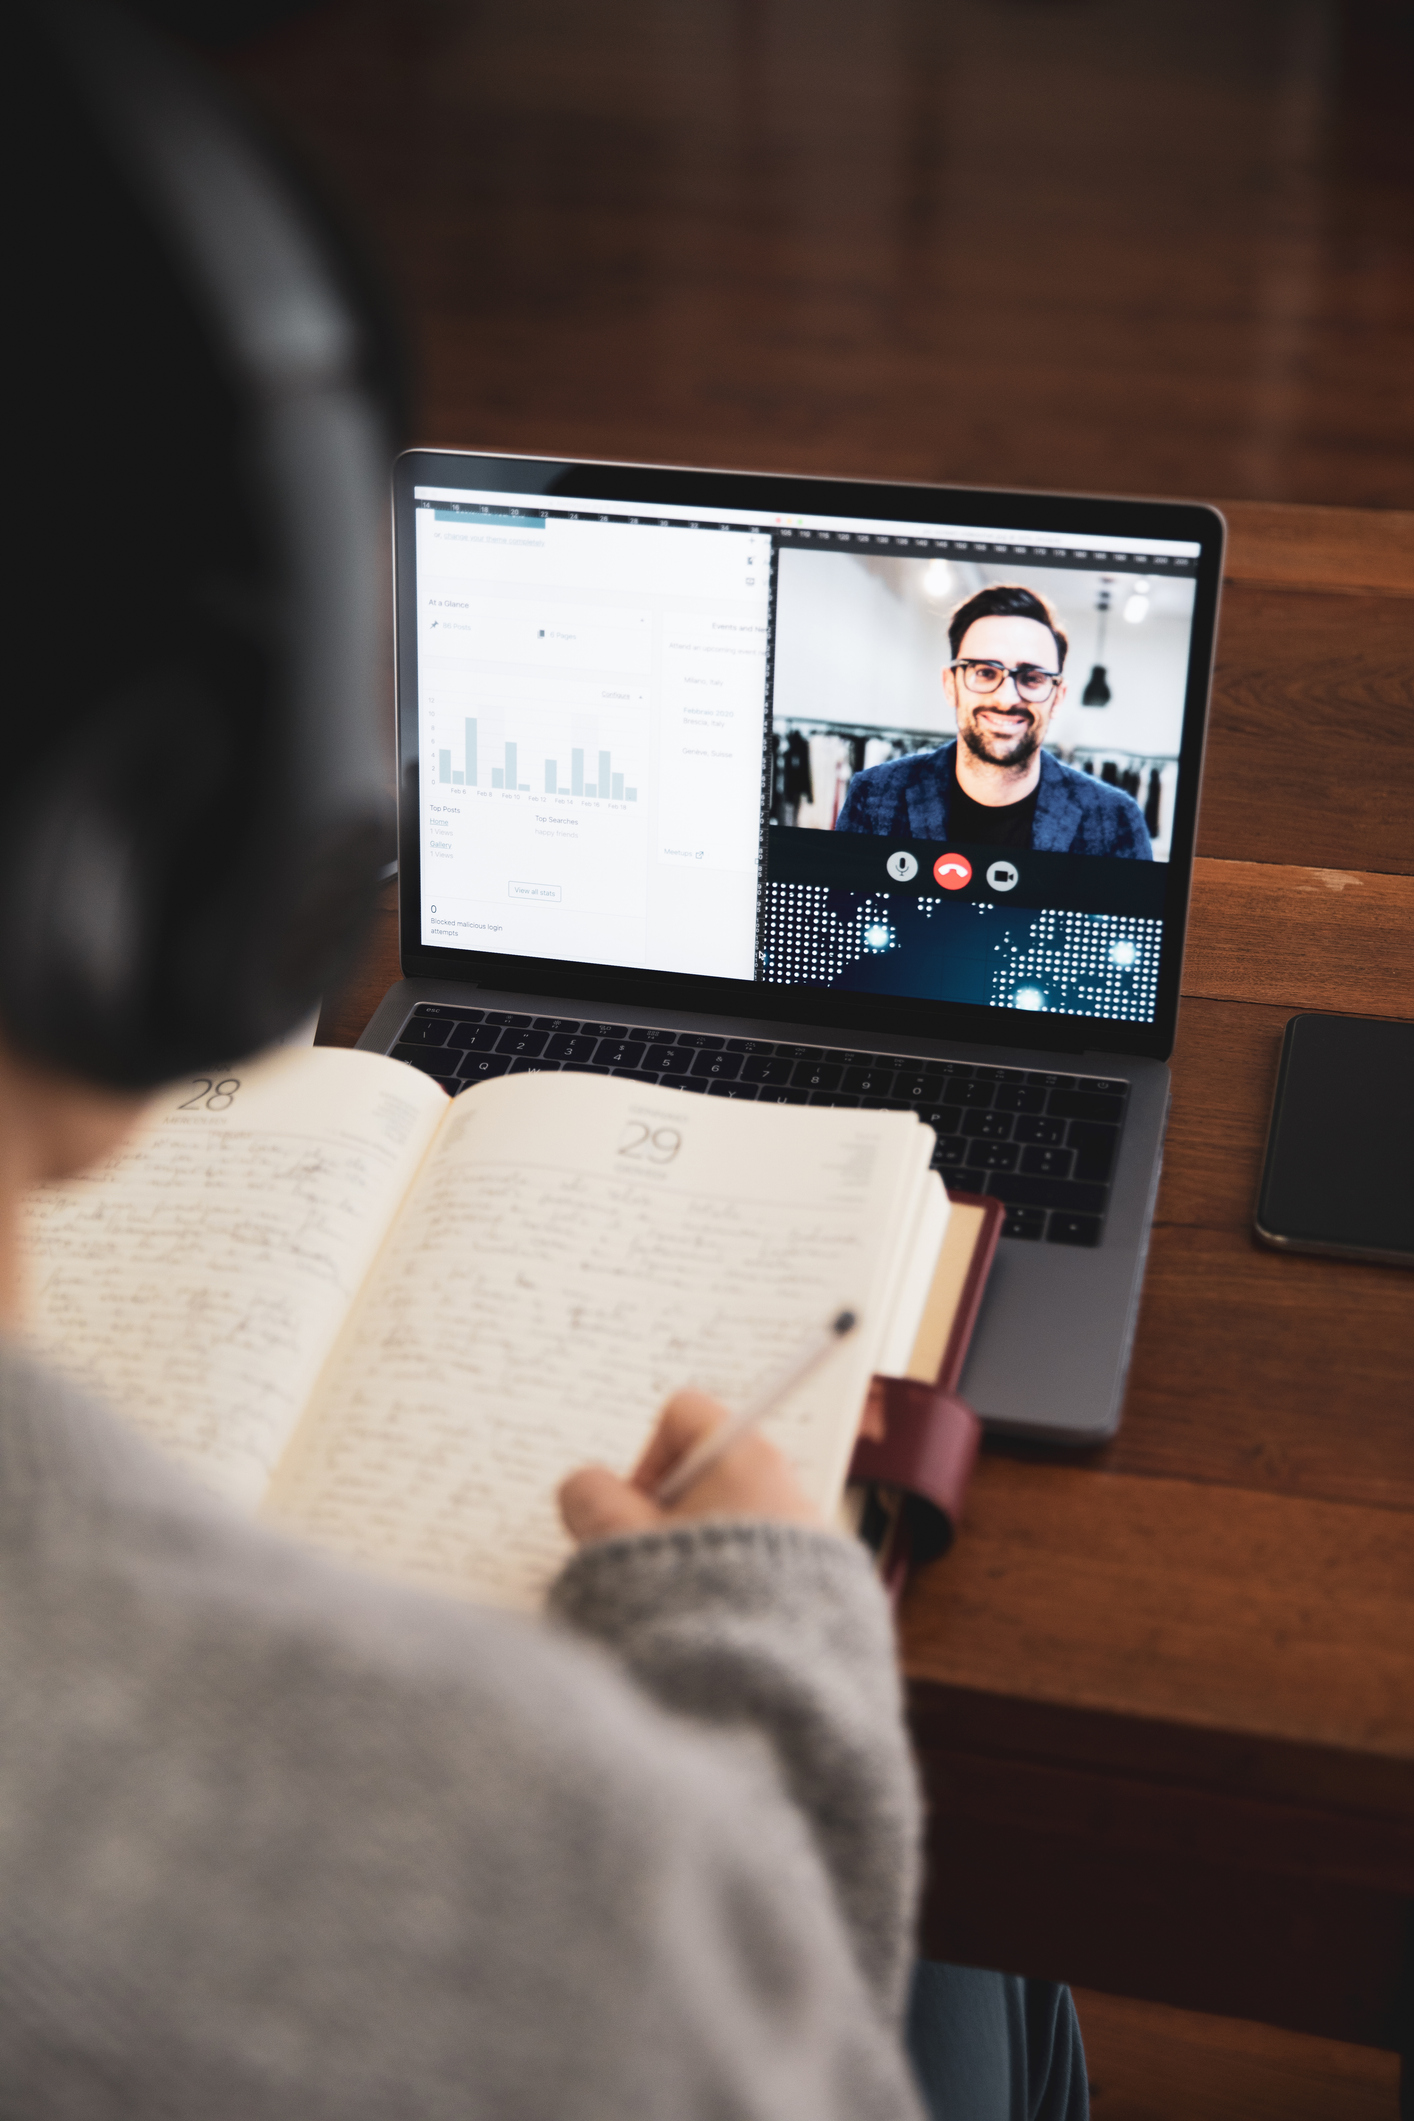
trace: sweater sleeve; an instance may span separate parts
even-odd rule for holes
[[[904,1728],[890,1614],[862,1547],[834,1535],[757,1521],[705,1520],[665,1532],[607,1541],[584,1549],[564,1571],[552,1595],[552,1615],[609,1648],[641,1688],[676,1714],[720,1729],[754,1733],[766,1743],[786,1797],[802,1816],[828,1876],[860,1972],[890,2019],[901,2013],[911,1959],[918,1876],[919,1804]]]

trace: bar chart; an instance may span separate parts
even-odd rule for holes
[[[481,780],[483,765],[479,752],[478,717],[464,718],[462,764],[453,765],[453,748],[438,747],[438,784],[448,786],[479,787],[523,793],[572,796],[599,801],[637,802],[638,786],[627,784],[624,766],[615,764],[612,750],[590,744],[569,747],[567,763],[560,754],[542,757],[538,775],[525,757],[528,747],[510,739],[503,739],[501,764],[485,763],[488,778]],[[523,772],[536,778],[521,778]]]

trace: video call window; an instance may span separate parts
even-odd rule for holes
[[[787,827],[1029,847],[1041,851],[1166,861],[1174,807],[1195,589],[1192,576],[931,556],[847,552],[783,545],[778,558],[774,676],[772,822]],[[968,745],[1003,760],[1030,746],[1042,753],[1041,782],[1024,817],[988,816],[966,793]]]

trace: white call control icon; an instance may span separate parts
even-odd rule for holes
[[[1012,864],[1002,859],[993,863],[987,868],[986,876],[988,884],[996,891],[1007,892],[1014,888],[1019,881],[1019,870]]]
[[[904,883],[912,880],[917,874],[919,865],[916,857],[905,850],[898,850],[888,857],[886,866],[889,876],[897,882]]]

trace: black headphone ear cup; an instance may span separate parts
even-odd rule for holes
[[[33,1052],[87,1075],[99,1050],[110,1080],[151,1080],[148,1061],[158,969],[163,952],[162,920],[182,842],[199,824],[223,782],[232,745],[222,715],[195,675],[170,670],[126,689],[97,708],[13,790],[5,812],[2,903],[25,911],[0,932],[0,1014]]]

